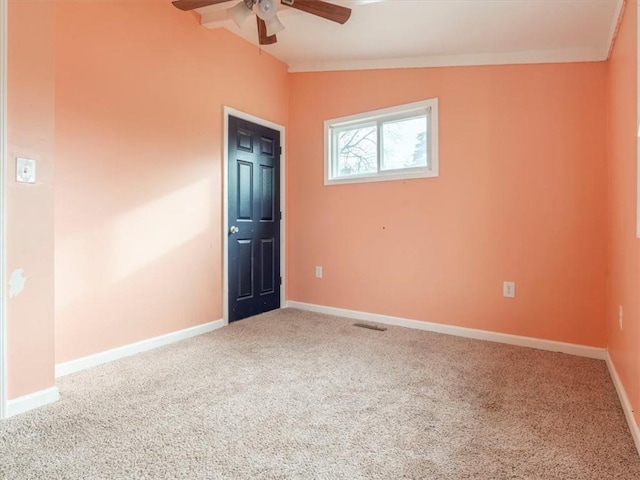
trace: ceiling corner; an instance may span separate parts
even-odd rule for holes
[[[625,10],[626,0],[617,0],[616,8],[611,23],[610,30],[608,38],[608,48],[606,56],[603,60],[608,60],[611,54],[613,49],[620,24]]]

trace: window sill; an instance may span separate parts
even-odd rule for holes
[[[341,177],[342,178],[329,179],[325,177],[324,186],[362,183],[379,182],[389,181],[408,180],[424,178],[434,178],[439,176],[438,171],[428,170],[410,173],[406,172],[402,173],[382,174],[369,175],[365,176]]]

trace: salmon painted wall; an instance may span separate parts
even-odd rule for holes
[[[291,75],[288,178],[289,246],[289,300],[600,347],[605,346],[606,231],[605,176],[605,63],[505,66],[311,73]],[[323,120],[425,99],[439,97],[440,178],[329,186],[323,186]],[[502,281],[516,281],[516,299],[502,298]],[[314,279],[314,265],[324,266],[324,279]]]
[[[286,125],[288,112],[287,66],[225,30],[209,31],[200,26],[194,14],[181,12],[165,0],[153,2],[60,2],[56,7],[56,102],[55,273],[56,363],[63,362],[222,318],[222,136],[223,104]]]
[[[8,2],[8,86],[7,227],[7,271],[9,275],[15,270],[22,269],[26,280],[22,293],[7,300],[8,386],[8,398],[13,399],[54,385],[54,314],[53,283],[54,269],[53,246],[54,85],[54,5],[50,2]],[[15,182],[15,157],[24,157],[37,160],[36,184],[19,184]]]
[[[637,7],[635,1],[628,1],[611,57],[608,63],[609,139],[609,188],[611,249],[610,254],[611,261],[609,299],[606,318],[609,332],[608,349],[634,409],[637,422],[640,422],[640,240],[636,238],[637,109],[636,105],[637,93],[636,73],[637,57],[636,33],[637,27]],[[622,331],[618,323],[618,306],[623,306],[624,316]]]

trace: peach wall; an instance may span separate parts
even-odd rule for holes
[[[600,347],[605,346],[605,284],[606,256],[605,151],[605,63],[390,70],[294,74],[291,79],[288,186],[289,226],[289,300]],[[323,120],[433,97],[439,97],[440,123],[440,178],[324,187],[323,183]],[[502,298],[502,280],[516,281],[516,299]],[[324,279],[314,279],[314,265],[324,266]]]
[[[54,147],[54,5],[49,2],[9,2],[8,15],[8,80],[7,233],[7,270],[9,274],[16,269],[23,269],[27,279],[24,291],[16,297],[7,299],[8,387],[8,398],[11,399],[53,386],[54,380],[53,287],[53,182]],[[18,156],[37,160],[37,184],[19,184],[15,182],[15,159]]]
[[[606,314],[609,336],[608,349],[635,411],[636,421],[640,421],[640,243],[636,236],[636,174],[637,150],[636,81],[637,47],[636,43],[637,15],[636,1],[628,1],[626,9],[607,69],[608,76],[609,128],[608,162],[609,167],[610,217],[608,229],[611,235],[610,251],[611,265],[610,272],[609,303]],[[623,331],[618,326],[618,305],[623,306],[624,313]]]
[[[288,122],[287,66],[225,30],[209,31],[199,26],[194,14],[180,12],[165,1],[150,2],[64,2],[57,5],[56,54],[56,168],[55,203],[56,363],[66,361],[222,318],[222,123],[224,104],[284,125]]]
[[[55,362],[61,362],[221,318],[222,213],[221,206],[222,105],[228,105],[291,127],[288,131],[288,298],[294,300],[602,347],[610,330],[609,348],[637,411],[639,407],[638,242],[627,233],[633,228],[634,159],[627,126],[636,92],[628,72],[635,68],[634,5],[630,2],[611,63],[427,69],[301,74],[287,75],[285,65],[223,30],[209,31],[200,28],[194,16],[176,11],[167,1],[153,4],[132,2],[11,2],[9,14],[9,161],[18,154],[38,159],[38,185],[9,185],[8,270],[24,268],[28,278],[26,292],[9,302],[9,398],[53,385],[53,231],[55,235]],[[440,178],[326,187],[322,183],[322,123],[325,119],[432,97],[440,97]],[[508,301],[500,296],[502,280],[517,281],[517,299]],[[617,304],[625,306],[625,332],[615,332]],[[606,102],[611,103],[609,147],[604,140]],[[607,251],[612,259],[609,302],[603,294],[607,286]],[[55,195],[52,190],[54,121],[56,166]],[[324,266],[324,280],[313,279],[314,265]],[[605,227],[611,205],[611,239]],[[609,153],[611,169],[602,159]]]

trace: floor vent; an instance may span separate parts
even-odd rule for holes
[[[352,326],[378,331],[382,332],[387,330],[387,328],[374,325],[367,324],[361,323],[356,323]]]

